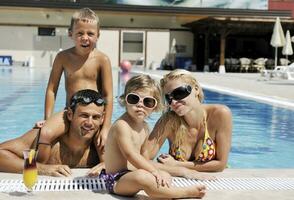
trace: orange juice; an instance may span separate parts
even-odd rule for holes
[[[32,188],[35,184],[37,180],[37,168],[35,167],[36,168],[32,168],[24,169],[23,174],[23,180],[26,187],[31,190]]]
[[[33,149],[29,149],[31,150],[26,150],[22,153],[24,153],[24,165],[23,176],[23,180],[24,184],[28,190],[28,191],[32,191],[33,186],[34,186],[37,181],[37,173],[36,156],[36,151]]]

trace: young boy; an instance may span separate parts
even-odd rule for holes
[[[141,147],[149,133],[149,129],[145,119],[154,111],[158,111],[162,105],[161,101],[160,88],[150,76],[146,75],[139,75],[131,78],[126,84],[124,94],[121,98],[122,104],[126,107],[126,111],[113,125],[110,130],[105,147],[105,170],[102,170],[99,176],[105,181],[107,189],[112,193],[125,196],[130,196],[134,195],[141,190],[144,190],[150,197],[165,198],[203,197],[205,193],[205,186],[177,187],[170,186],[171,178],[168,173],[164,173],[156,169],[152,163],[144,158],[141,154]]]
[[[83,8],[73,14],[69,30],[69,35],[72,39],[75,45],[74,47],[65,50],[58,53],[54,61],[46,92],[45,107],[45,118],[46,122],[44,126],[42,127],[40,141],[44,144],[54,140],[68,128],[68,122],[64,118],[67,109],[54,115],[52,115],[59,84],[62,73],[64,73],[65,80],[66,100],[66,106],[68,106],[68,101],[76,91],[83,89],[90,89],[101,92],[107,103],[105,107],[105,119],[101,129],[95,137],[97,151],[103,149],[109,129],[111,125],[112,108],[113,102],[111,65],[108,57],[104,54],[95,48],[100,33],[99,20],[97,14],[88,8]],[[40,145],[39,154],[42,154],[43,162],[46,162],[46,156],[50,151],[50,146]],[[64,124],[61,126],[55,127],[54,124]]]

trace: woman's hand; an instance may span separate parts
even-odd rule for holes
[[[161,154],[157,159],[157,161],[163,164],[171,166],[177,166],[178,161],[174,159],[171,155],[167,154]]]
[[[180,169],[179,167],[179,172],[180,170],[183,174],[183,178],[184,177],[188,179],[192,179],[205,180],[216,180],[216,177],[211,175],[212,174],[207,173],[199,172],[195,170],[186,168],[185,167],[181,167]]]

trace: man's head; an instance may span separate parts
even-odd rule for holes
[[[68,119],[71,123],[70,124],[70,131],[78,131],[80,136],[84,137],[85,136],[92,138],[96,133],[100,127],[103,123],[104,117],[104,109],[105,101],[102,97],[100,93],[93,90],[88,89],[84,90],[81,90],[74,94],[70,101],[70,103],[67,114]]]

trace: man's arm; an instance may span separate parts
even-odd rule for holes
[[[111,125],[111,120],[113,109],[113,89],[112,74],[111,65],[108,57],[104,55],[103,54],[100,69],[101,71],[99,79],[97,83],[99,90],[101,87],[103,97],[105,98],[107,104],[105,106],[105,112],[104,121],[101,129],[99,133],[96,135],[95,140],[96,148],[98,152],[104,147],[108,133],[109,130]]]
[[[62,56],[60,52],[56,57],[54,61],[53,66],[51,71],[49,80],[47,85],[45,101],[45,109],[44,118],[45,120],[49,118],[52,114],[54,109],[55,100],[57,93],[60,80],[61,76],[63,72],[62,60]]]
[[[2,143],[0,145],[0,171],[5,172],[18,173],[22,173],[23,168],[24,164],[23,155],[23,150],[27,149],[34,148],[32,145],[36,135],[36,130],[31,130],[22,136]]]

